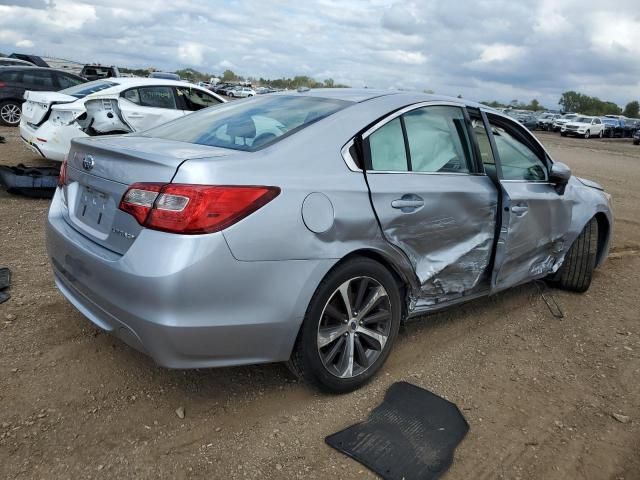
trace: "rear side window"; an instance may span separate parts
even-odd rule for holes
[[[411,170],[419,172],[447,172],[466,173],[470,172],[471,162],[470,145],[462,109],[457,107],[441,106],[418,108],[403,115],[409,147]]]
[[[307,96],[274,95],[256,98],[249,101],[229,102],[191,114],[179,119],[147,131],[142,135],[154,137],[245,151],[254,151],[271,144],[306,127],[311,124],[329,116],[353,103],[348,101]]]
[[[430,173],[467,173],[471,171],[472,159],[469,138],[463,111],[460,107],[446,106],[429,106],[416,109],[390,121],[375,131],[367,138],[370,158],[370,169],[376,171],[408,171]]]
[[[371,159],[371,166],[372,170],[381,171],[408,171],[408,162],[406,153],[406,149],[401,122],[400,118],[396,118],[383,126],[374,132],[369,137],[369,144]]]
[[[58,79],[59,85],[62,89],[67,88],[84,83],[81,79],[68,75],[62,74],[58,74]]]
[[[10,82],[14,83],[19,82],[19,72],[13,71],[6,71],[4,72],[0,72],[0,81],[5,82]]]
[[[215,97],[199,90],[187,87],[176,87],[176,91],[178,98],[183,100],[185,110],[195,111],[214,105],[221,103],[221,101]]]
[[[43,87],[54,87],[52,72],[48,71],[25,71],[23,74],[23,83],[28,86]]]
[[[176,109],[176,101],[171,87],[164,87],[160,86],[158,87],[142,87],[138,89],[139,99],[139,104],[142,106],[167,109]]]

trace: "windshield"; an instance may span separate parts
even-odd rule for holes
[[[232,102],[208,108],[145,132],[144,136],[174,140],[204,145],[247,151],[253,151],[276,142],[281,138],[295,132],[344,108],[352,103],[347,101],[313,97],[269,96],[242,102]]]
[[[591,123],[591,118],[587,117],[578,117],[572,120],[571,121],[571,122],[576,123]]]
[[[618,124],[618,120],[611,118],[604,118],[603,117],[602,122],[609,125],[616,125]]]
[[[68,95],[73,96],[79,99],[83,98],[93,93],[101,91],[114,86],[117,86],[118,84],[114,82],[102,80],[98,80],[90,82],[84,83],[62,90],[58,93],[60,93]]]

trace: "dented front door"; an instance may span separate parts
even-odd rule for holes
[[[571,223],[572,207],[548,180],[548,160],[544,151],[525,129],[509,119],[488,115],[494,152],[498,166],[499,183],[502,191],[501,226],[496,251],[492,281],[492,290],[498,290],[546,276],[552,272],[565,246],[565,236]]]
[[[458,297],[483,285],[490,260],[494,241],[497,203],[497,190],[489,178],[474,171],[470,143],[462,108],[446,106],[431,106],[400,112],[365,134],[364,145],[367,182],[370,188],[372,203],[386,239],[404,252],[411,262],[422,287],[416,306],[432,304]]]

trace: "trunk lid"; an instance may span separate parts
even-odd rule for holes
[[[27,91],[24,96],[25,100],[22,109],[22,116],[29,124],[38,125],[42,123],[46,118],[52,105],[63,103],[71,103],[79,100],[75,97],[57,92],[45,92]]]
[[[180,165],[189,158],[217,157],[229,155],[232,151],[218,148],[152,138],[126,135],[127,136],[111,136],[77,139],[73,140],[67,162],[67,184],[64,189],[67,206],[65,220],[74,228],[95,242],[117,253],[124,254],[134,241],[142,229],[133,216],[118,209],[121,198],[131,184],[138,182],[163,182],[170,183]]]

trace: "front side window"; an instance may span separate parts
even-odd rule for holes
[[[179,98],[183,100],[186,110],[195,111],[214,105],[222,103],[219,99],[200,90],[187,87],[176,87],[176,92]]]
[[[499,156],[503,179],[508,180],[541,181],[547,181],[547,170],[544,163],[528,143],[523,139],[524,133],[514,128],[506,127],[501,124],[495,124],[491,122],[492,131],[497,150]]]
[[[273,143],[335,113],[353,103],[348,101],[307,96],[276,95],[257,98],[250,102],[229,102],[191,114],[145,132],[145,136],[174,140],[237,150],[253,151]]]
[[[176,109],[176,101],[171,87],[156,86],[158,87],[140,87],[138,90],[140,106],[168,109]]]

